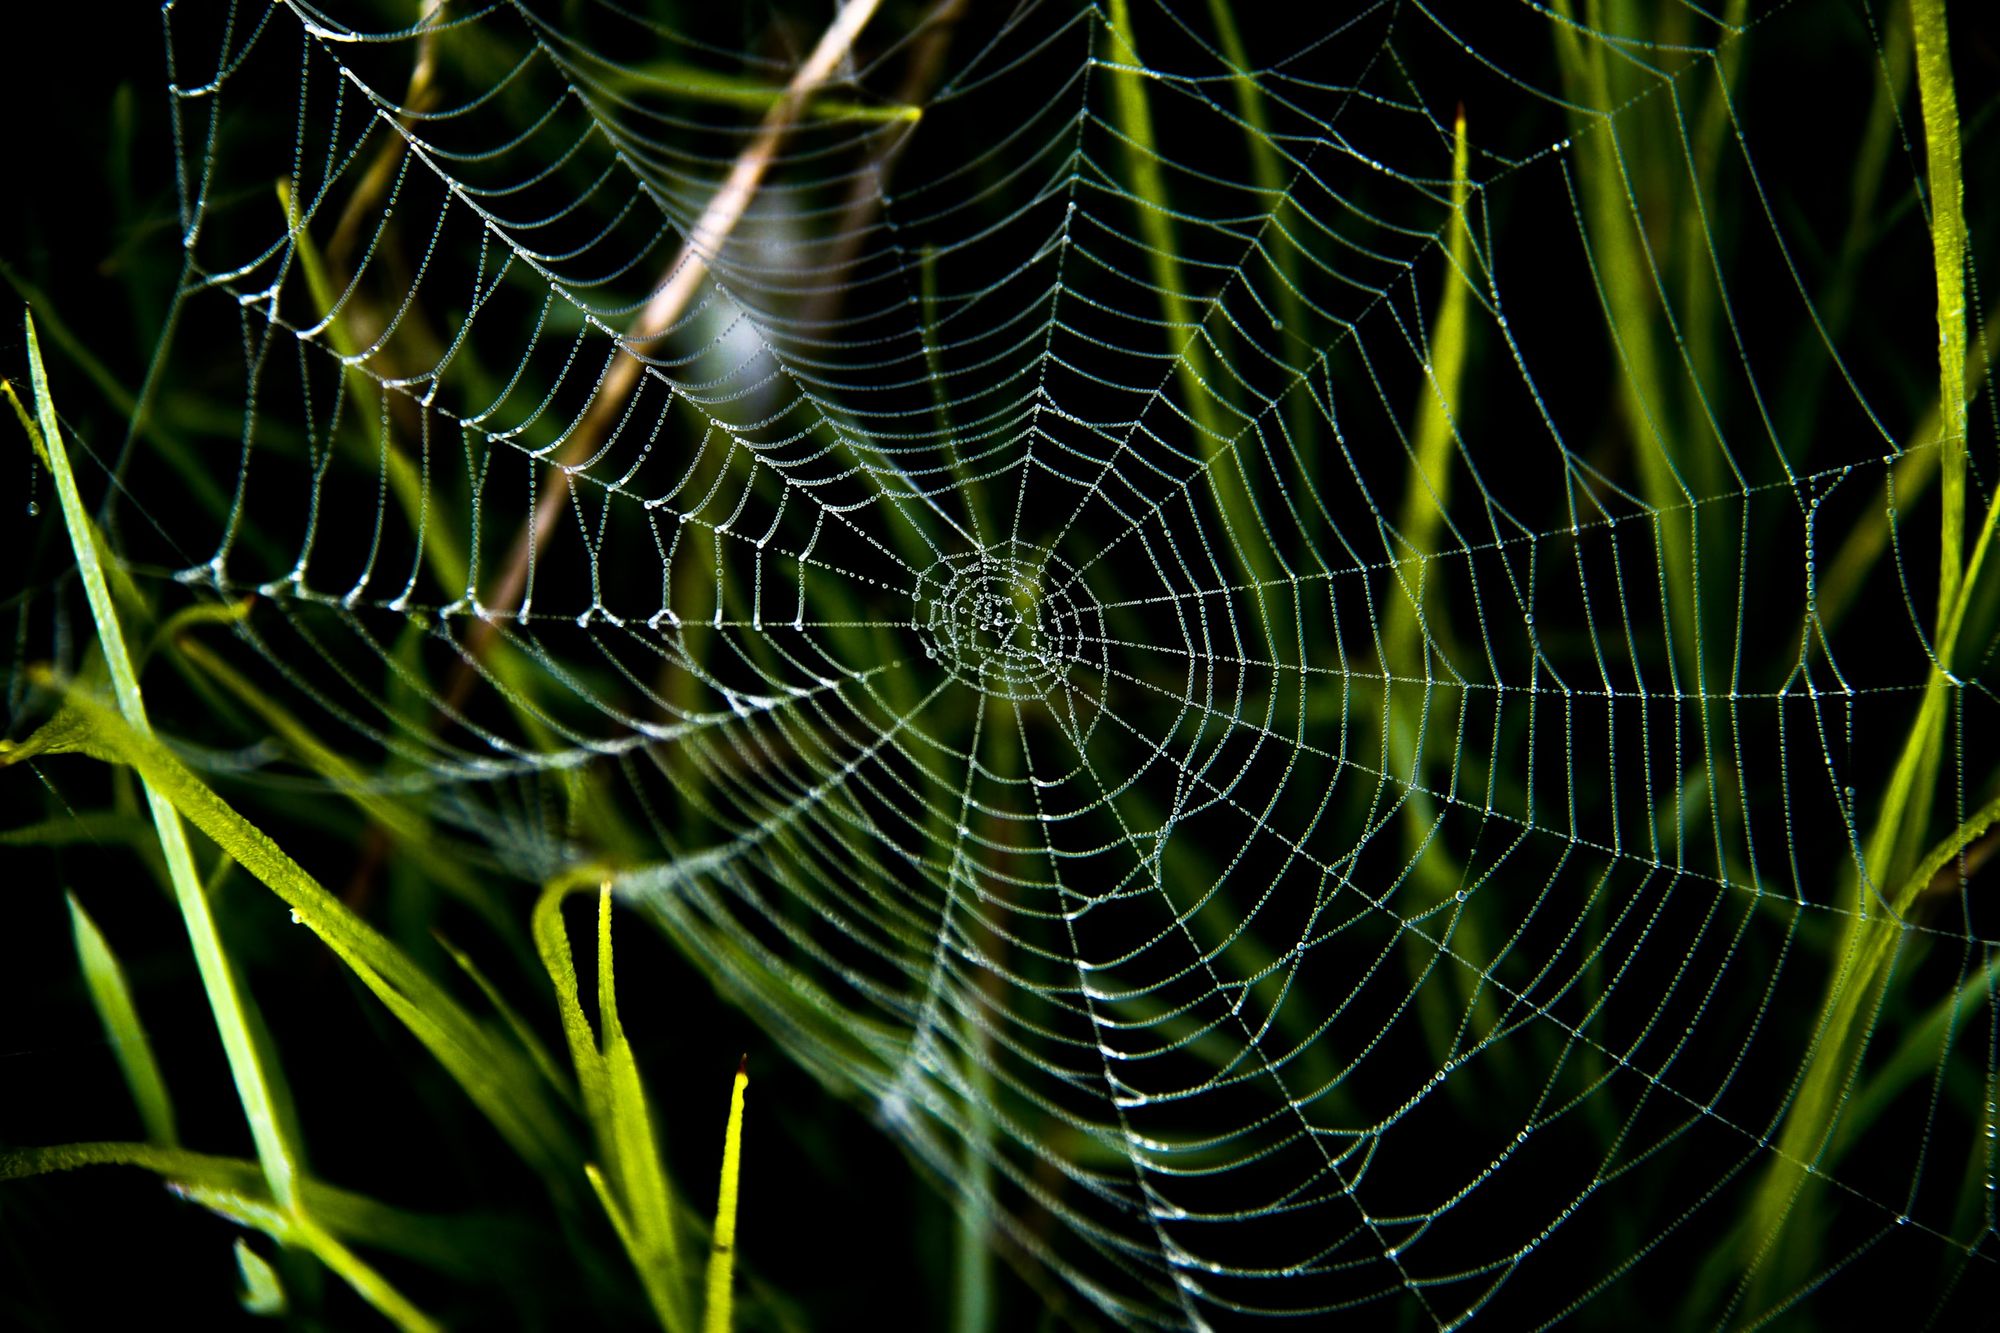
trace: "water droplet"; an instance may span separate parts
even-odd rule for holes
[[[1464,903],[1468,896],[1465,890],[1460,890],[1455,893],[1455,900],[1460,903]]]
[[[29,500],[26,506],[26,513],[29,518],[35,518],[39,516],[40,512],[40,507],[38,502],[34,500]]]

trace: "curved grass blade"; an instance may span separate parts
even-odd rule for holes
[[[573,878],[550,884],[534,910],[533,936],[556,993],[559,1013],[602,1165],[586,1165],[586,1175],[634,1266],[661,1326],[675,1333],[693,1326],[686,1308],[687,1282],[679,1250],[672,1196],[660,1158],[644,1088],[617,1013],[610,925],[611,892],[608,882],[598,886],[598,1002],[602,1041],[583,1012],[575,965],[561,911],[564,899],[589,887]]]

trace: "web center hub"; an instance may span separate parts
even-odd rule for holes
[[[1043,699],[1060,690],[1070,670],[1079,664],[1102,663],[1103,619],[1096,602],[1071,565],[1032,547],[1013,551],[983,550],[943,559],[920,575],[913,597],[913,624],[927,657],[940,662],[959,681],[990,695],[1015,700]]]

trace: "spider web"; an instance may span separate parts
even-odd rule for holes
[[[204,442],[214,494],[172,505],[131,484],[199,590],[254,601],[237,630],[393,792],[428,793],[534,875],[599,856],[695,961],[830,1085],[865,1100],[963,1207],[1118,1323],[1178,1326],[1365,1307],[1386,1321],[1529,1326],[1588,1311],[1673,1308],[1703,1283],[1712,1320],[1754,1323],[1899,1267],[1936,1277],[1937,1304],[1993,1291],[1996,940],[1962,854],[1900,915],[1868,839],[1930,672],[1936,428],[1919,422],[1937,339],[1926,300],[1871,306],[1882,290],[1931,290],[1901,17],[1836,3],[1729,8],[1383,3],[1230,19],[1226,7],[1035,3],[659,17],[610,1],[397,6],[178,0],[164,7],[188,274],[174,363],[244,403],[238,438]],[[1953,659],[1932,844],[1991,794],[1991,641]],[[1823,1059],[1835,1066],[1841,1113],[1801,1139],[1786,1129]],[[1782,61],[1822,74],[1841,105],[1804,107],[1776,90]],[[1897,940],[1885,974],[1842,965],[1884,919]],[[1975,514],[1991,464],[1990,425],[1975,417]],[[1879,246],[1867,274],[1840,263],[1851,228]],[[1878,185],[1849,191],[1851,161],[1877,162]]]

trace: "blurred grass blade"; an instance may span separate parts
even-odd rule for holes
[[[733,1323],[733,1282],[737,1214],[738,1210],[743,1114],[748,1081],[746,1056],[733,1079],[710,1257],[706,1277],[706,1309],[702,1333],[730,1333]]]
[[[89,993],[138,1110],[149,1141],[166,1147],[176,1146],[177,1138],[174,1110],[149,1039],[139,1017],[121,964],[74,893],[66,894],[78,956]]]
[[[275,1269],[249,1245],[240,1235],[234,1243],[234,1251],[243,1285],[238,1300],[246,1312],[259,1317],[277,1317],[286,1314],[287,1302],[283,1288]]]
[[[1220,419],[1216,408],[1222,404],[1203,377],[1212,347],[1206,327],[1209,304],[1203,301],[1199,312],[1187,292],[1161,158],[1157,148],[1146,88],[1151,78],[1142,63],[1128,0],[1110,0],[1105,24],[1114,49],[1104,64],[1111,88],[1112,125],[1124,142],[1140,242],[1147,253],[1164,326],[1163,335],[1172,354],[1185,409],[1196,429],[1195,452],[1207,460],[1203,475],[1229,532],[1247,535],[1227,542],[1230,555],[1248,582],[1260,588],[1276,582],[1267,547],[1254,535],[1264,532],[1249,485],[1243,450],[1230,442],[1237,432]]]
[[[405,1210],[355,1192],[302,1176],[299,1190],[308,1210],[321,1225],[346,1240],[398,1255],[443,1272],[470,1278],[489,1278],[496,1268],[496,1256],[512,1240],[481,1217],[426,1214]],[[0,1182],[105,1166],[121,1166],[150,1171],[170,1181],[199,1186],[262,1203],[270,1203],[258,1164],[246,1159],[208,1155],[146,1143],[84,1142],[0,1151]]]
[[[692,102],[736,106],[764,113],[775,111],[796,95],[792,89],[750,76],[705,69],[678,61],[664,60],[636,66],[611,66],[603,72],[605,86],[622,93],[671,93]],[[828,97],[812,97],[799,106],[798,114],[804,119],[872,123],[921,120],[921,106],[890,102],[877,103]]]
[[[287,1210],[296,1205],[294,1151],[282,1134],[271,1085],[280,1075],[260,1060],[238,987],[196,870],[179,813],[150,779],[145,781],[145,790],[174,891],[249,1126],[274,1199]],[[123,721],[136,741],[155,744],[100,557],[98,536],[82,502],[61,436],[31,312],[23,317],[42,442]]]
[[[526,1052],[536,1069],[556,1092],[573,1105],[576,1098],[575,1087],[559,1066],[541,1038],[500,991],[473,959],[440,932],[433,931],[432,936],[439,946],[479,989]]]

